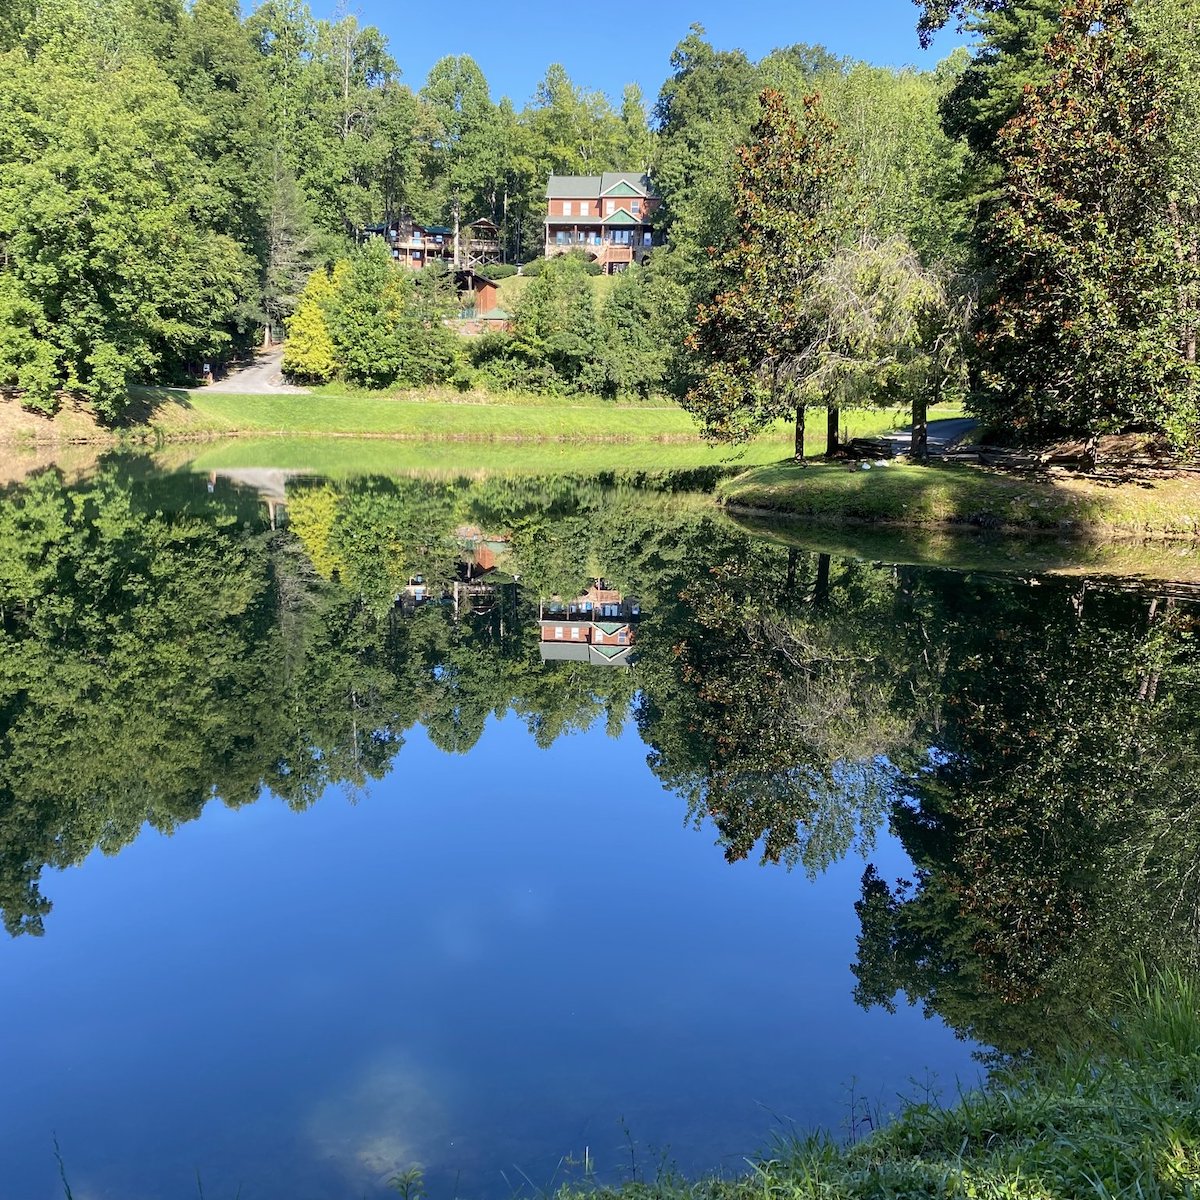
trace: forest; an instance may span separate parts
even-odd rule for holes
[[[287,329],[292,374],[372,388],[448,385],[494,391],[675,397],[714,440],[742,441],[779,418],[804,420],[805,411],[963,401],[997,434],[1022,443],[1141,430],[1184,452],[1200,438],[1196,393],[1196,308],[1200,301],[1197,0],[917,0],[916,36],[957,26],[967,42],[932,71],[876,67],[797,41],[752,62],[741,50],[716,48],[695,25],[674,48],[657,98],[630,84],[619,100],[581,88],[553,63],[522,106],[493,94],[469,56],[443,57],[420,84],[405,79],[381,32],[350,17],[316,20],[303,0],[266,0],[243,17],[236,0],[66,0],[51,7],[15,0],[0,14],[0,388],[47,413],[71,395],[118,422],[136,385],[181,383]],[[539,261],[547,176],[645,170],[659,195],[654,254],[599,301],[582,260]],[[428,223],[488,217],[500,228],[507,261],[533,274],[506,332],[462,339],[445,324],[458,304],[452,282],[431,267],[405,278],[359,231],[404,214]]]

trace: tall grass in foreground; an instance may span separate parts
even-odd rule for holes
[[[985,1090],[963,1096],[947,1109],[928,1103],[910,1104],[894,1122],[851,1147],[823,1136],[783,1140],[738,1179],[707,1178],[693,1183],[672,1177],[598,1190],[563,1189],[559,1200],[580,1196],[634,1200],[905,1200],[928,1197],[940,1200],[1076,1200],[1098,1198],[1195,1200],[1200,1197],[1200,988],[1195,977],[1178,971],[1138,980],[1126,998],[1122,1017],[1099,1024],[1096,1045],[1063,1050],[1055,1063],[996,1071]]]

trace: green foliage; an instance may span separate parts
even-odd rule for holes
[[[206,128],[162,73],[131,49],[121,63],[98,68],[76,46],[61,59],[45,49],[34,59],[22,47],[7,53],[0,73],[0,121],[7,133],[0,140],[0,240],[5,248],[0,287],[6,330],[0,342],[0,384],[22,388],[28,404],[51,412],[61,390],[87,397],[105,419],[115,419],[125,407],[129,382],[179,374],[190,364],[221,356],[243,333],[245,305],[254,292],[252,260],[237,240],[197,212],[196,197],[206,194],[200,153]]]
[[[985,316],[981,340],[984,390],[977,403],[983,417],[1033,441],[1064,432],[1095,434],[1139,426],[1166,428],[1180,445],[1193,443],[1199,427],[1193,381],[1180,353],[1176,251],[1162,217],[1168,205],[1168,151],[1163,91],[1147,53],[1135,42],[1118,0],[1092,0],[1068,12],[1049,50],[1050,81],[1028,94],[1020,113],[1006,126],[1000,143],[1006,184],[989,245],[995,264],[994,298]]]
[[[288,324],[289,338],[282,365],[289,377],[311,382],[324,382],[338,376],[353,384],[369,388],[414,387],[451,379],[458,365],[459,341],[444,323],[455,302],[453,286],[446,272],[431,268],[414,274],[396,266],[383,242],[376,238],[336,265],[331,275],[322,268],[312,275]]]
[[[689,345],[703,362],[701,379],[683,403],[702,423],[707,437],[742,443],[765,426],[803,406],[802,387],[811,371],[811,349],[819,335],[818,322],[807,301],[811,285],[837,244],[842,229],[841,186],[848,164],[816,96],[806,98],[799,121],[780,93],[767,90],[760,97],[761,114],[748,145],[740,150],[733,214],[739,233],[737,242],[720,258],[718,268],[723,288],[711,303],[702,307]]]
[[[295,311],[287,321],[288,339],[282,361],[282,369],[289,377],[299,381],[315,383],[328,382],[337,375],[340,363],[329,324],[329,309],[338,289],[338,277],[346,274],[344,266],[332,276],[322,267],[311,275],[301,295]]]

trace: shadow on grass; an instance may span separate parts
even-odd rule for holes
[[[187,410],[194,409],[189,392],[183,388],[138,385],[129,390],[129,401],[118,420],[110,427],[115,431],[134,427],[152,425],[161,408],[168,403]]]

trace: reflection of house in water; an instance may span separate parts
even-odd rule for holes
[[[598,582],[568,602],[555,597],[541,603],[539,616],[541,657],[543,661],[575,661],[606,666],[628,666],[632,660],[637,624],[641,615],[639,603]]]
[[[508,541],[502,538],[490,537],[476,526],[461,526],[454,531],[459,550],[453,579],[434,585],[423,575],[412,575],[403,591],[396,596],[397,606],[409,613],[426,603],[441,603],[452,606],[455,618],[469,613],[476,616],[490,613],[496,608],[503,588],[511,586],[513,593],[511,606],[515,606],[515,577],[503,572],[502,561],[510,549]],[[501,613],[501,625],[505,616]]]
[[[266,506],[267,518],[272,529],[278,528],[280,524],[280,511],[286,507],[287,502],[286,487],[291,478],[298,476],[300,472],[276,469],[246,469],[215,470],[208,473],[207,490],[212,495],[219,479],[232,485],[235,489],[256,492],[259,498]]]

